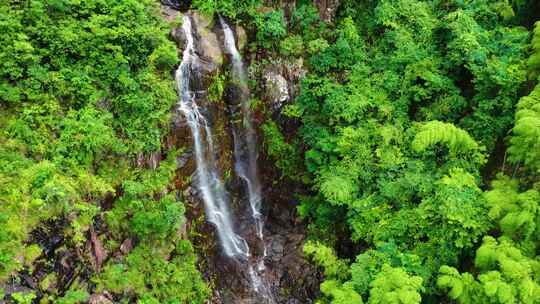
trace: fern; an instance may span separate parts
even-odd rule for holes
[[[536,236],[538,233],[537,225],[540,221],[540,209],[538,203],[540,200],[540,193],[533,189],[520,193],[518,191],[518,182],[505,177],[501,177],[493,183],[493,190],[486,192],[485,197],[490,207],[489,216],[493,219],[498,221],[502,231],[505,236],[517,239],[536,241]]]
[[[540,83],[531,93],[531,94],[520,99],[517,106],[516,119],[513,131],[513,135],[510,141],[510,146],[508,150],[510,157],[509,159],[514,162],[522,162],[527,166],[534,170],[540,170]]]
[[[540,21],[536,22],[535,27],[533,31],[533,37],[531,43],[532,52],[527,62],[529,70],[534,78],[536,75],[537,77],[540,72]]]
[[[357,185],[355,184],[354,180],[345,174],[332,171],[333,172],[328,172],[321,177],[320,187],[320,191],[329,202],[335,205],[341,205],[349,203],[353,200],[357,191]]]
[[[312,258],[314,262],[318,265],[323,267],[325,276],[332,278],[345,279],[349,277],[349,272],[346,261],[339,259],[336,255],[333,249],[325,245],[318,242],[308,241],[304,246],[303,250],[306,255]]]
[[[350,283],[341,284],[337,281],[333,280],[329,280],[322,283],[320,287],[322,293],[333,300],[329,303],[334,304],[363,304],[361,296],[355,291]]]
[[[449,289],[449,296],[460,304],[507,303],[540,303],[540,286],[535,279],[535,273],[540,265],[537,260],[526,256],[507,238],[502,237],[497,240],[492,237],[488,236],[484,238],[482,246],[476,251],[475,266],[480,273],[476,279],[469,273],[460,274],[455,268],[445,266],[441,267],[437,284],[440,288]]]
[[[416,135],[412,143],[412,148],[417,152],[423,152],[433,145],[440,144],[446,145],[452,154],[460,154],[477,151],[481,150],[479,145],[476,142],[467,132],[457,127],[450,123],[446,123],[438,121],[430,121],[420,126],[419,131]]]
[[[440,274],[437,280],[437,286],[440,288],[449,290],[448,294],[450,298],[458,301],[458,303],[466,304],[479,303],[479,295],[474,291],[480,288],[479,284],[470,273],[460,274],[455,268],[447,266],[442,266],[440,270]]]
[[[388,265],[384,265],[382,270],[371,284],[372,288],[370,291],[369,304],[419,304],[421,301],[421,297],[420,292],[423,291],[422,283],[423,281],[421,277],[409,275],[403,268],[394,268]]]

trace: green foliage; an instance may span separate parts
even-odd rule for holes
[[[444,266],[440,270],[440,274],[436,284],[441,288],[448,289],[448,294],[450,298],[456,300],[460,303],[481,303],[482,295],[477,292],[480,288],[478,283],[471,274],[465,273],[461,275],[454,267]]]
[[[251,15],[255,14],[255,10],[260,4],[260,0],[192,0],[192,7],[201,11],[208,16],[213,16],[216,14],[222,14],[231,18],[235,19],[243,15]]]
[[[188,241],[180,240],[174,249],[157,248],[151,245],[142,244],[138,246],[120,263],[111,263],[106,266],[103,272],[96,279],[98,290],[106,289],[118,294],[130,297],[135,295],[144,303],[203,303],[209,295],[209,291],[196,268],[196,260],[192,247]]]
[[[529,95],[521,98],[517,105],[517,110],[515,116],[515,124],[512,130],[512,136],[510,140],[510,146],[508,149],[510,160],[516,163],[522,162],[531,169],[540,172],[540,83]]]
[[[315,263],[323,267],[325,275],[332,278],[347,278],[348,274],[348,270],[345,261],[339,260],[336,256],[332,249],[322,244],[314,242],[307,242],[304,246],[304,253],[309,256],[313,259]]]
[[[540,301],[540,286],[536,273],[539,265],[537,260],[524,256],[512,242],[503,237],[498,241],[491,237],[485,237],[482,246],[477,250],[475,265],[481,272],[476,280],[470,273],[461,274],[454,268],[445,266],[441,268],[441,274],[438,280],[438,286],[445,289],[449,289],[449,296],[462,304],[475,303],[535,303]]]
[[[500,228],[504,235],[518,241],[536,243],[538,240],[537,234],[540,229],[537,225],[540,221],[540,193],[536,190],[532,189],[519,193],[519,184],[517,180],[513,180],[503,176],[492,183],[493,189],[485,193],[486,199],[490,207],[489,216],[499,224]]]
[[[11,295],[15,302],[19,304],[31,304],[36,297],[36,296],[33,292],[25,293],[20,292],[16,292]]]
[[[319,13],[317,8],[311,2],[303,3],[299,4],[297,8],[293,12],[291,18],[291,24],[293,28],[294,32],[298,33],[308,41],[313,40],[318,38],[321,33],[325,30],[326,26],[319,17]]]
[[[23,48],[26,53],[23,57],[8,56],[1,85],[11,88],[8,99],[12,100],[16,95],[18,102],[14,106],[29,102],[24,108],[19,107],[15,110],[20,112],[18,127],[25,127],[27,132],[22,140],[32,145],[37,143],[27,142],[31,138],[45,138],[51,142],[44,142],[46,150],[53,149],[64,130],[61,119],[69,113],[71,119],[89,119],[93,116],[106,119],[106,127],[111,128],[105,135],[109,135],[113,131],[118,140],[127,139],[133,154],[141,150],[153,150],[158,146],[163,119],[175,98],[171,79],[167,79],[170,68],[178,62],[174,46],[165,36],[166,28],[158,18],[150,1],[126,1],[102,3],[90,0],[82,4],[77,1],[62,1],[62,9],[46,2],[32,1],[22,8],[5,3],[1,11],[9,26],[20,30],[22,43],[14,41],[3,44],[2,54],[10,54],[10,47]],[[8,82],[22,77],[26,78],[14,87]],[[99,108],[104,111],[97,112],[90,107]],[[17,71],[6,67],[17,66]],[[116,120],[111,120],[109,115],[113,115]],[[157,31],[164,35],[153,35]],[[11,40],[9,36],[1,38]],[[38,49],[30,46],[39,45]],[[145,14],[147,10],[154,13]],[[85,111],[80,114],[75,111]]]
[[[540,21],[538,21],[535,25],[533,32],[533,35],[531,43],[532,52],[527,62],[529,70],[533,76],[538,76],[540,73]]]
[[[403,269],[395,268],[385,265],[382,270],[373,281],[368,303],[373,304],[380,304],[384,303],[395,304],[419,304],[421,301],[420,291],[422,290],[422,278],[415,276],[409,276]]]
[[[327,297],[331,299],[329,303],[334,304],[363,304],[362,298],[356,293],[350,284],[341,284],[337,281],[331,280],[327,280],[321,284],[321,292]]]
[[[484,237],[483,243],[476,252],[474,263],[477,275],[466,272],[460,273],[453,267],[445,266],[441,267],[437,285],[448,292],[449,297],[462,304],[475,303],[536,303],[540,301],[540,279],[538,275],[539,263],[536,255],[538,246],[538,230],[540,203],[540,196],[536,184],[530,189],[523,191],[522,180],[512,179],[501,174],[492,184],[492,189],[485,192],[485,198],[489,208],[489,217],[497,223],[497,227],[502,235],[497,239],[490,236]],[[522,163],[529,169],[538,172],[538,157],[536,148],[538,139],[537,124],[538,85],[529,96],[521,98],[517,106],[516,119],[508,150],[510,160],[515,163]],[[534,61],[534,52],[529,63]]]
[[[208,90],[208,99],[212,102],[218,102],[222,100],[223,95],[225,87],[225,75],[221,74],[216,74],[212,79],[212,83],[209,85]]]
[[[263,130],[265,144],[268,155],[274,159],[276,165],[281,171],[283,175],[293,179],[299,179],[301,171],[301,160],[297,153],[297,149],[295,145],[287,142],[276,123],[272,121],[268,121],[261,126],[262,132]]]
[[[257,29],[256,38],[261,45],[266,48],[271,48],[275,45],[279,44],[280,40],[286,36],[287,32],[283,11],[281,10],[274,10],[261,14],[257,14],[255,17],[255,25]]]
[[[86,291],[80,290],[69,290],[65,295],[57,300],[56,299],[56,303],[61,304],[75,304],[84,303],[88,300],[90,296],[89,295]]]
[[[156,48],[149,57],[150,64],[160,70],[165,71],[172,70],[174,66],[178,63],[178,58],[177,51],[176,47],[172,44],[163,44]]]
[[[64,159],[71,164],[89,166],[94,161],[98,162],[104,158],[115,153],[121,153],[123,149],[122,144],[115,136],[114,131],[110,126],[113,119],[111,113],[100,113],[94,108],[90,107],[79,110],[78,112],[73,111],[69,112],[63,121],[60,126],[62,130],[55,153],[59,161]]]
[[[370,249],[357,256],[356,260],[351,266],[351,281],[356,291],[363,296],[367,297],[370,289],[370,285],[382,270],[385,265],[388,265],[395,268],[404,268],[408,273],[412,273],[426,277],[430,277],[424,270],[424,266],[419,256],[413,254],[400,252],[398,246],[394,243],[379,243],[376,249]]]
[[[280,42],[280,53],[286,56],[299,56],[303,54],[304,52],[304,44],[301,36],[297,35],[295,35],[287,37]]]
[[[456,128],[453,124],[445,123],[438,121],[430,121],[420,126],[419,130],[412,142],[412,148],[417,152],[422,152],[434,145],[439,144],[445,145],[453,156],[457,155],[461,153],[473,152],[479,150],[479,146],[475,141],[466,131]]]
[[[184,212],[184,207],[182,203],[177,201],[174,193],[164,195],[168,186],[172,181],[176,168],[175,157],[176,153],[170,153],[168,159],[162,162],[157,170],[139,170],[132,179],[124,181],[123,186],[125,192],[123,197],[119,199],[114,208],[107,212],[107,222],[113,234],[121,235],[127,231],[143,240],[162,241],[170,240],[184,220],[183,216]]]
[[[501,144],[512,127],[516,103],[526,86],[528,31],[517,24],[520,12],[526,4],[503,1],[420,1],[416,0],[346,1],[341,2],[333,25],[321,22],[311,4],[300,4],[291,14],[289,39],[301,37],[307,52],[304,58],[309,70],[301,85],[300,96],[281,113],[302,123],[297,133],[306,169],[304,181],[316,192],[311,198],[302,198],[298,211],[307,220],[314,237],[343,247],[343,238],[349,238],[365,251],[346,253],[357,257],[350,266],[350,278],[329,278],[321,287],[327,301],[339,301],[340,296],[350,291],[364,298],[365,302],[396,303],[443,303],[448,302],[437,288],[437,274],[444,264],[465,269],[483,237],[497,230],[529,241],[518,242],[528,252],[534,251],[531,228],[536,220],[536,198],[530,191],[504,190],[504,194],[484,194],[481,188],[489,182],[486,173],[497,169]],[[517,107],[528,111],[517,115],[509,158],[514,164],[528,159],[527,167],[534,167],[536,128],[531,111],[534,102],[522,102]],[[382,282],[394,274],[397,282],[410,284],[384,286]],[[518,127],[520,117],[524,117],[524,127]]]
[[[151,0],[130,0],[112,1],[94,0],[0,1],[0,226],[0,285],[18,281],[19,274],[31,275],[40,280],[40,290],[24,294],[11,294],[15,302],[53,301],[57,303],[86,303],[94,289],[93,284],[77,284],[99,271],[98,250],[107,251],[107,267],[124,257],[119,247],[128,237],[137,248],[147,248],[144,254],[136,249],[131,264],[141,268],[154,264],[161,269],[158,274],[146,277],[143,294],[155,294],[157,298],[174,298],[168,287],[179,283],[187,297],[202,299],[209,295],[195,267],[195,258],[189,245],[178,241],[178,228],[183,221],[184,207],[168,189],[176,170],[174,151],[161,151],[161,139],[168,131],[170,110],[176,99],[171,71],[178,62],[177,48],[167,37],[169,28],[160,15],[158,3]],[[135,166],[135,157],[144,158],[152,152],[169,156],[155,171]],[[142,294],[130,294],[125,298],[121,290],[115,297],[115,301],[121,302],[142,300]],[[45,251],[43,238],[58,239],[60,243],[51,246],[57,251]],[[70,278],[54,274],[61,257],[68,259],[61,262]],[[139,280],[138,275],[129,277],[124,287],[132,285]],[[54,289],[64,285],[71,286],[68,291]],[[155,259],[155,263],[145,264],[145,259]],[[152,255],[151,250],[162,255]]]
[[[329,47],[329,45],[327,41],[325,39],[319,38],[320,39],[313,40],[308,43],[307,48],[308,52],[312,55],[317,53],[321,51],[323,51]]]

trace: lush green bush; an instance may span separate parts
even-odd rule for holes
[[[304,52],[304,44],[301,36],[297,35],[295,35],[287,37],[280,42],[280,53],[286,56],[301,56]]]
[[[192,7],[201,11],[205,14],[209,16],[214,16],[215,14],[219,14],[227,16],[231,18],[236,19],[240,17],[245,17],[253,15],[256,13],[256,9],[261,5],[261,0],[192,0]]]
[[[297,179],[301,178],[301,170],[302,165],[300,157],[297,153],[297,149],[294,144],[288,143],[279,129],[278,125],[271,121],[269,121],[262,125],[262,129],[264,136],[264,140],[267,153],[274,159],[277,167],[281,170],[283,174],[291,178]]]
[[[269,49],[279,44],[281,39],[285,38],[287,34],[287,30],[285,22],[284,15],[282,10],[272,10],[272,11],[260,14],[255,15],[254,22],[257,30],[256,35],[257,40],[259,44],[265,48]]]
[[[209,290],[202,280],[198,271],[195,266],[195,257],[193,249],[188,241],[182,240],[175,244],[175,249],[171,250],[166,248],[155,247],[149,244],[141,244],[122,260],[117,263],[110,263],[96,279],[97,290],[108,290],[128,298],[135,296],[143,303],[184,303],[188,304],[205,303],[205,299],[209,296]]]

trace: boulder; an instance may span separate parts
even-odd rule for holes
[[[210,18],[196,11],[191,14],[193,19],[193,24],[197,34],[196,37],[197,49],[202,60],[206,62],[205,68],[210,72],[214,72],[217,68],[223,64],[223,55],[220,43],[216,34],[212,29],[214,24],[213,19]]]
[[[265,94],[271,104],[271,108],[273,112],[277,112],[283,107],[284,103],[290,99],[288,83],[287,79],[282,75],[275,70],[277,69],[270,69],[264,72],[263,79],[264,77]]]
[[[181,28],[180,27],[176,27],[172,29],[170,33],[171,37],[176,43],[179,50],[183,50],[185,47],[186,42],[186,38],[185,34]]]
[[[172,10],[183,11],[189,9],[189,8],[191,4],[191,0],[162,0],[160,1],[162,5],[163,6],[167,7]]]
[[[197,51],[201,60],[202,68],[205,73],[215,73],[223,63],[223,55],[220,43],[216,34],[213,30],[214,23],[212,19],[196,11],[188,13],[192,17],[194,36]],[[185,47],[186,41],[186,37],[181,27],[177,27],[172,29],[170,34],[172,38],[176,43],[178,47],[180,55]]]
[[[111,301],[111,296],[108,292],[104,292],[104,293],[92,294],[88,302],[90,304],[113,304],[113,301]]]
[[[301,80],[305,75],[306,71],[303,65],[303,61],[299,59],[295,61],[277,61],[273,62],[264,68],[262,72],[262,76],[264,92],[264,99],[268,104],[273,113],[279,113],[279,110],[288,102],[294,99],[299,93]]]

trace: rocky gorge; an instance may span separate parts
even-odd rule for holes
[[[251,97],[263,101],[263,106],[255,109],[252,119],[256,132],[259,172],[262,188],[261,212],[264,224],[262,232],[264,238],[258,239],[249,210],[248,194],[240,177],[234,170],[235,158],[233,136],[234,124],[232,107],[239,97],[235,84],[231,79],[231,56],[224,48],[225,44],[223,30],[218,20],[210,18],[196,11],[179,11],[180,6],[165,2],[162,8],[164,18],[172,20],[186,16],[192,20],[195,49],[200,60],[199,79],[195,90],[195,98],[213,130],[213,140],[216,144],[216,165],[231,199],[231,208],[237,233],[250,244],[256,244],[264,239],[262,246],[252,246],[255,256],[261,257],[265,269],[263,275],[273,299],[270,303],[310,303],[316,298],[321,278],[320,272],[304,258],[302,250],[306,235],[306,226],[298,220],[295,197],[291,193],[301,193],[301,186],[280,182],[279,173],[261,147],[264,143],[259,127],[266,117],[278,112],[297,93],[300,79],[303,73],[301,62],[272,62],[259,69],[257,75],[249,67],[249,78],[260,77],[259,86],[254,88]],[[184,116],[176,106],[171,131],[166,141],[166,145],[178,147],[184,151],[178,158],[176,187],[182,194],[189,207],[187,224],[182,230],[195,245],[199,253],[201,271],[215,291],[210,303],[263,303],[251,287],[249,274],[244,267],[246,262],[233,259],[225,254],[218,242],[216,226],[208,223],[200,190],[194,183],[197,164],[194,159],[193,138]],[[171,38],[177,43],[179,55],[185,50],[187,38],[184,31],[178,27],[171,31]],[[239,26],[234,26],[233,30],[240,52],[245,52],[249,34]],[[209,92],[214,85],[224,85],[217,101]],[[257,60],[256,55],[248,54],[245,58]],[[226,79],[223,84],[215,82]]]

